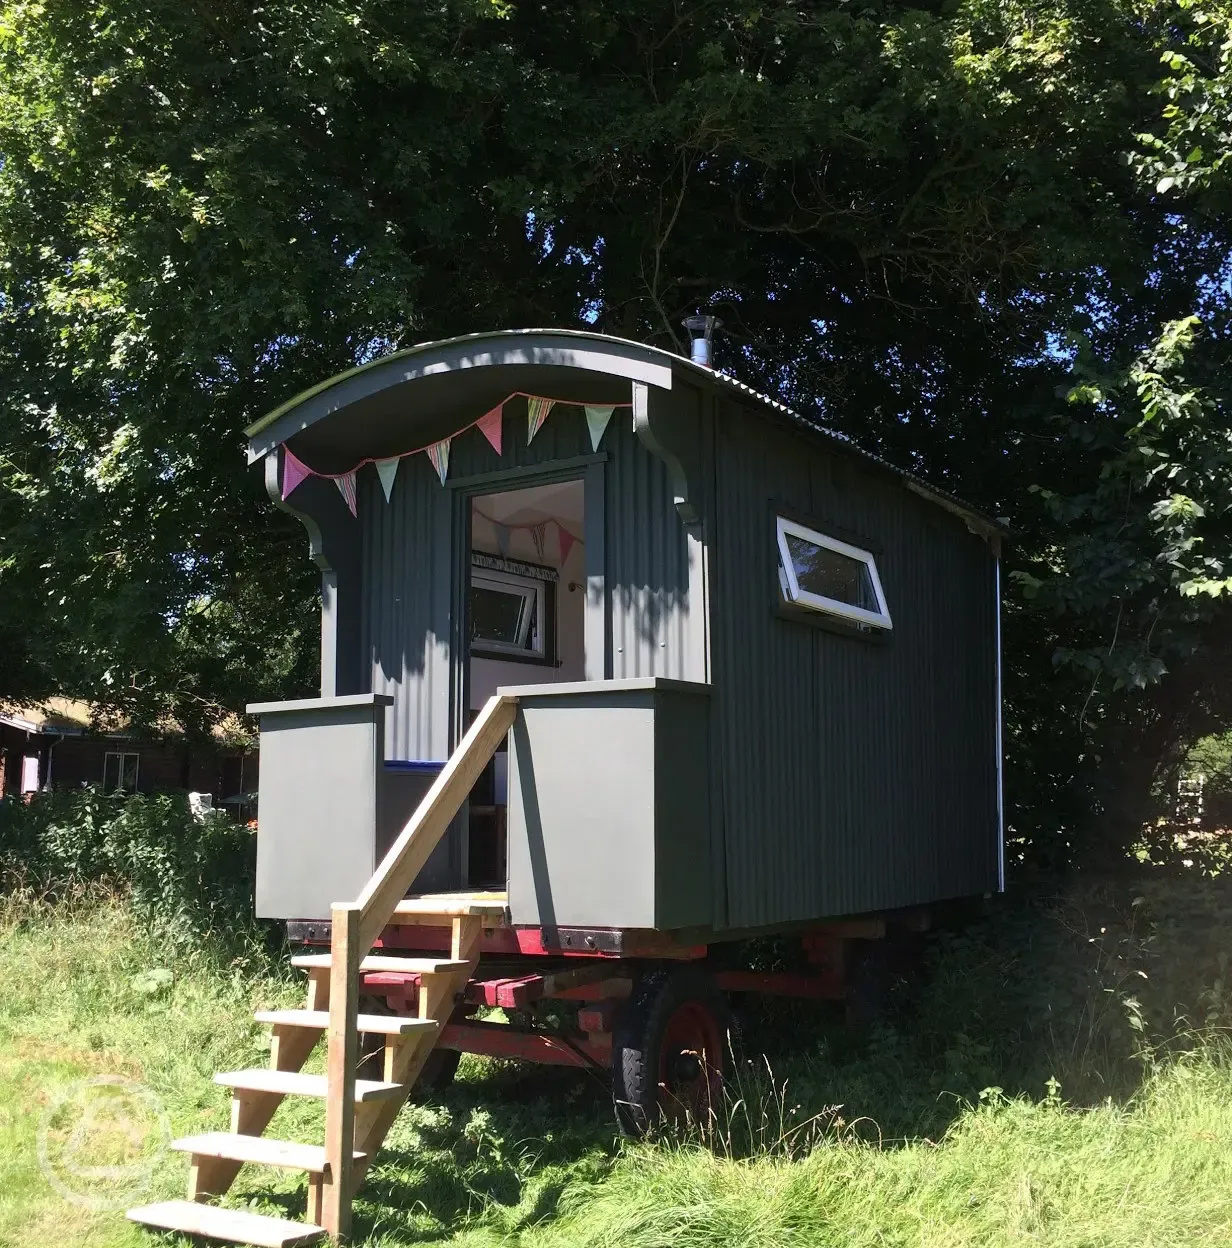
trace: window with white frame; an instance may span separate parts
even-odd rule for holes
[[[785,599],[792,604],[836,616],[860,625],[887,630],[893,627],[873,554],[779,515],[777,522],[780,582]]]
[[[547,653],[546,581],[535,577],[487,568],[472,567],[469,603],[471,649],[473,653],[543,659]]]
[[[106,752],[104,759],[103,789],[106,794],[121,790],[128,793],[137,792],[139,757],[138,753]]]

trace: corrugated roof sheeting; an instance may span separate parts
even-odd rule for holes
[[[921,903],[996,886],[996,822],[993,748],[995,697],[992,558],[985,543],[890,481],[806,444],[734,404],[722,403],[717,434],[716,538],[712,558],[714,681],[721,711],[714,773],[724,798],[728,923],[739,928]],[[895,627],[889,640],[843,635],[776,613],[775,504],[874,551]]]
[[[298,394],[250,426],[245,431],[251,438],[297,408],[310,407],[315,397],[343,389],[351,380],[367,374],[387,373],[398,362],[436,355],[445,358],[453,348],[465,345],[481,357],[486,347],[498,352],[505,348],[529,352],[547,343],[592,344],[626,358],[630,352],[650,365],[669,366],[679,382],[716,385],[741,398],[747,406],[760,407],[783,415],[811,435],[829,443],[909,483],[934,503],[959,512],[990,531],[997,531],[998,526],[962,500],[860,447],[848,436],[804,416],[774,398],[761,393],[735,377],[692,362],[689,358],[646,344],[584,330],[540,329],[529,328],[467,335],[415,345],[349,369]],[[397,371],[388,378],[388,384],[397,384]]]

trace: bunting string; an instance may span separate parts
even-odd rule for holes
[[[284,499],[309,476],[337,481],[347,477],[353,478],[360,468],[368,464],[376,465],[388,502],[399,462],[415,454],[431,452],[473,428],[477,427],[498,455],[502,451],[502,419],[504,406],[516,397],[528,400],[528,443],[542,426],[554,406],[574,406],[583,408],[593,449],[597,449],[615,408],[631,408],[632,402],[595,406],[515,391],[481,416],[445,439],[389,457],[364,457],[346,472],[328,473],[313,469],[298,458],[285,443],[282,494]],[[345,496],[346,487],[338,486]],[[447,462],[447,453],[441,457]]]
[[[550,524],[556,527],[562,566],[575,545],[585,546],[584,539],[573,533],[554,517],[539,521],[513,523],[498,521],[475,506],[473,513],[491,524],[495,530],[498,548],[503,557],[508,555],[512,531],[529,531],[540,558],[544,556],[546,527]]]

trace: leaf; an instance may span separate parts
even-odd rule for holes
[[[160,995],[170,988],[174,981],[174,974],[167,968],[150,968],[134,977],[131,982],[133,989],[140,994],[151,997]]]

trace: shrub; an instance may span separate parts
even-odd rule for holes
[[[184,933],[249,931],[253,924],[252,903],[255,875],[255,833],[219,812],[206,812],[199,818],[190,812],[186,794],[106,795],[96,788],[39,794],[31,803],[0,802],[0,866],[6,875],[19,877],[53,895],[67,887],[102,881],[127,892],[137,913],[144,922]]]

